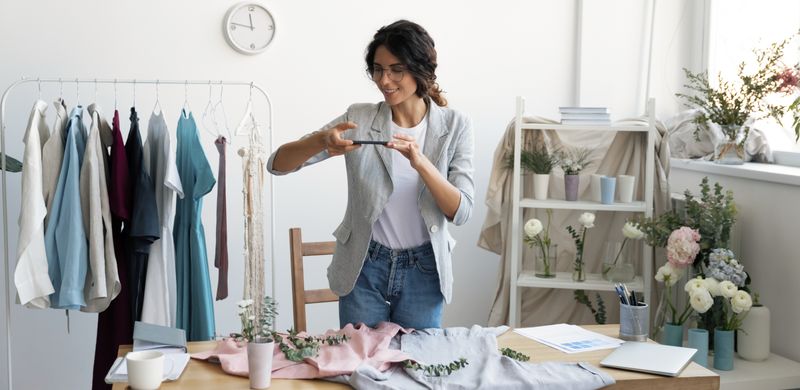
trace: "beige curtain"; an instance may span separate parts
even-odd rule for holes
[[[586,147],[592,150],[591,159],[593,163],[582,172],[578,194],[588,197],[590,173],[599,173],[611,176],[625,174],[637,176],[636,197],[643,200],[646,144],[643,140],[645,133],[625,132],[574,131],[557,133],[553,130],[537,131],[526,130],[523,134],[523,148],[543,143],[550,148]],[[478,246],[501,255],[501,266],[498,274],[495,298],[489,317],[489,327],[508,323],[510,279],[510,260],[507,254],[511,211],[512,170],[507,168],[505,156],[513,154],[514,124],[512,119],[494,154],[493,167],[486,199],[488,210],[481,232]],[[557,289],[521,288],[521,326],[532,326],[556,323],[593,324],[595,320],[588,308],[573,300],[573,290]],[[602,262],[602,255],[606,241],[623,241],[621,229],[627,219],[633,218],[637,214],[622,212],[596,212],[596,225],[587,232],[584,248],[584,256],[587,272],[599,274]],[[668,184],[669,164],[669,147],[664,126],[658,121],[655,146],[654,211],[657,216],[671,206]],[[566,229],[567,224],[577,228],[581,210],[554,210],[550,232],[553,242],[559,245],[557,271],[571,271],[575,253],[575,244]],[[600,292],[607,307],[608,323],[618,323],[619,301],[613,292]],[[564,196],[563,173],[556,167],[550,177],[550,197],[561,200]],[[545,210],[525,209],[521,223],[535,217],[546,223]],[[524,245],[522,269],[533,270],[533,251]],[[532,180],[529,175],[523,175],[522,187],[523,197],[533,197]],[[621,125],[647,125],[647,118],[638,118],[615,122]],[[541,117],[523,117],[525,123],[558,123]],[[633,259],[641,258],[641,248],[633,251]],[[591,300],[595,303],[595,291],[585,291]],[[641,273],[641,261],[635,261],[637,274]],[[656,263],[664,263],[654,256],[653,270],[657,270]],[[652,294],[652,304],[658,301]]]

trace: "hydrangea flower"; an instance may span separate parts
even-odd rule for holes
[[[729,281],[738,287],[744,287],[747,278],[747,274],[744,270],[744,266],[739,263],[734,254],[730,249],[722,248],[716,248],[709,255],[709,266],[705,273],[708,277],[712,277],[721,281]]]

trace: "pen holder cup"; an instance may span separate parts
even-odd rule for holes
[[[641,306],[633,306],[620,303],[620,328],[619,335],[620,339],[627,341],[647,341],[649,326],[649,306],[644,303],[640,303]]]

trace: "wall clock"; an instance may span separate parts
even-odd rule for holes
[[[226,14],[224,21],[224,33],[227,41],[233,49],[244,54],[252,55],[264,52],[273,40],[275,33],[275,21],[273,15],[263,6],[257,3],[251,2],[242,2],[231,7]]]

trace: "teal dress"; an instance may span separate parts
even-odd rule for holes
[[[175,261],[177,302],[176,323],[177,327],[185,330],[188,341],[200,341],[213,340],[215,333],[214,313],[204,230],[202,223],[202,197],[209,193],[215,185],[215,179],[200,142],[193,114],[182,111],[177,130],[177,168],[184,191],[184,197],[177,200],[173,234],[174,238],[176,255]]]

